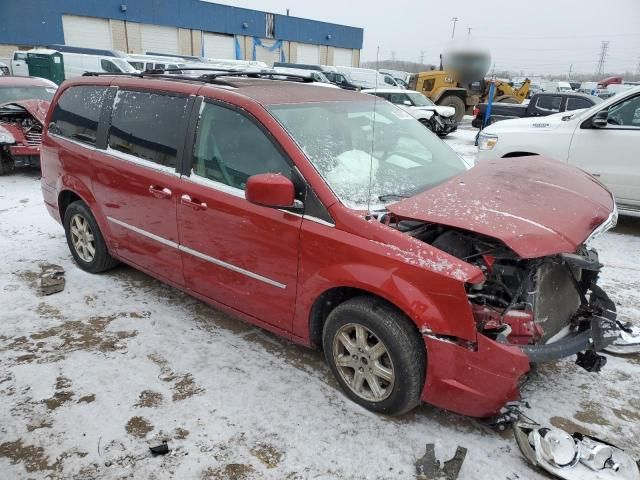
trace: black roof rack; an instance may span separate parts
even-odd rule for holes
[[[170,68],[149,70],[142,72],[85,72],[82,76],[131,76],[141,78],[156,78],[182,80],[199,81],[214,84],[229,86],[236,86],[219,78],[222,77],[234,77],[265,78],[286,81],[291,81],[305,83],[310,83],[315,81],[310,77],[305,75],[287,74],[274,71],[247,71],[235,69],[204,67],[189,67],[185,68]],[[197,77],[178,74],[184,71],[195,71],[216,72],[201,75]]]

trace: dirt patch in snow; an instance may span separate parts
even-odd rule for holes
[[[28,473],[57,470],[59,466],[57,463],[49,464],[49,460],[45,453],[44,448],[31,445],[27,445],[23,444],[22,438],[12,442],[7,442],[0,444],[0,457],[4,457],[10,460],[13,465],[21,463]]]
[[[125,427],[126,431],[131,435],[138,438],[144,438],[150,432],[154,429],[153,425],[149,421],[142,417],[138,416],[133,416],[135,417],[130,418]]]
[[[173,401],[179,401],[205,392],[205,389],[198,386],[195,381],[193,375],[189,373],[179,374],[172,370],[169,363],[165,358],[156,353],[147,356],[147,357],[161,369],[161,373],[159,377],[161,380],[169,383],[173,383],[172,388],[173,393],[172,398]]]
[[[96,397],[96,395],[94,394],[91,394],[80,397],[77,402],[78,403],[91,403],[95,401]]]
[[[121,315],[111,315],[109,316],[94,316],[85,321],[75,320],[66,322],[60,325],[37,331],[28,336],[17,337],[5,347],[0,350],[11,350],[25,353],[16,357],[16,361],[20,363],[30,363],[34,361],[41,363],[55,362],[64,358],[66,354],[80,350],[90,351],[111,352],[124,349],[125,345],[122,340],[136,336],[138,331],[117,331],[113,332],[106,330],[110,323]]]
[[[203,479],[210,480],[243,480],[251,478],[254,478],[255,470],[251,465],[234,463],[232,463],[216,468],[210,468],[206,470],[203,476]]]
[[[574,418],[579,421],[588,424],[594,424],[604,426],[611,425],[610,421],[608,420],[601,404],[597,402],[585,401],[580,404],[582,410],[578,412],[574,415]]]
[[[283,453],[277,449],[273,446],[268,444],[260,444],[250,450],[252,455],[253,455],[269,469],[277,467],[280,463],[283,457]]]
[[[162,403],[163,399],[163,394],[149,390],[144,390],[139,394],[138,401],[134,406],[139,407],[156,407]]]

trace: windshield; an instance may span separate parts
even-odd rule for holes
[[[22,87],[14,86],[12,87],[4,87],[0,88],[0,104],[21,100],[36,99],[50,101],[55,93],[56,89],[55,87]]]
[[[382,209],[384,205],[413,195],[439,184],[466,169],[464,164],[452,149],[407,113],[386,102],[377,102],[374,125],[373,102],[325,102],[316,104],[275,105],[268,108],[304,151],[316,169],[343,204],[352,209],[367,209],[368,196],[373,210]]]
[[[133,73],[131,72],[136,72],[136,69],[129,63],[123,59],[119,58],[110,58],[109,60],[111,61],[119,67],[122,72]]]
[[[424,95],[418,92],[406,92],[406,93],[415,106],[419,107],[434,106],[434,103]]]

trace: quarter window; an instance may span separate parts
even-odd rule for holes
[[[629,98],[609,108],[608,115],[608,120],[609,124],[623,126],[640,127],[640,95]]]
[[[192,174],[229,185],[235,188],[244,189],[247,179],[253,175],[263,173],[280,173],[291,179],[291,168],[288,162],[262,130],[247,116],[235,110],[210,103],[205,103],[199,121],[194,148]]]
[[[116,96],[109,135],[109,148],[125,153],[174,169],[176,165],[178,148],[181,138],[179,126],[186,120],[187,97],[173,96],[148,92],[126,91],[120,90]]]
[[[106,59],[102,59],[101,62],[101,67],[103,71],[111,73],[116,73],[122,71],[111,61]]]
[[[98,124],[103,102],[107,91],[107,87],[83,86],[69,88],[62,94],[55,107],[51,119],[50,132],[74,140],[91,145],[96,145]]]
[[[562,100],[562,96],[541,95],[537,100],[536,107],[541,110],[545,111],[554,112],[559,112],[561,106]]]

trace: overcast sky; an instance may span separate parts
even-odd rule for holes
[[[466,35],[471,27],[471,34],[491,50],[496,69],[524,70],[527,74],[544,73],[567,73],[572,63],[574,72],[593,72],[596,68],[602,41],[610,42],[604,71],[636,71],[640,62],[640,0],[610,0],[606,1],[586,0],[441,0],[368,0],[219,0],[218,3],[285,14],[288,7],[291,15],[365,28],[362,61],[375,60],[378,45],[381,59],[389,59],[394,51],[397,59],[419,61],[422,49],[425,62],[437,64],[441,50],[452,35],[452,17],[457,17],[456,36]]]

